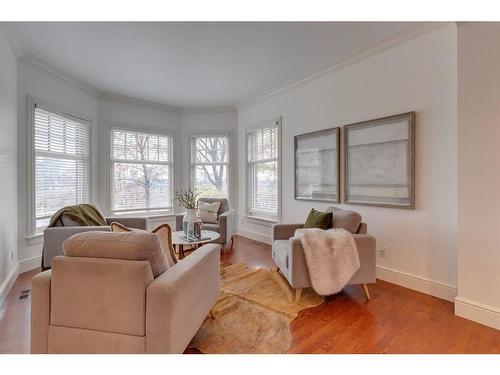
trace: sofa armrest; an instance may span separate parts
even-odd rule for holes
[[[298,223],[294,224],[274,224],[272,227],[272,243],[276,240],[287,240],[292,237],[293,237],[296,229],[298,229],[302,228],[304,224],[303,223],[299,224]]]
[[[221,237],[219,242],[222,244],[226,244],[230,240],[234,233],[235,223],[235,217],[234,210],[229,210],[219,215],[218,219],[219,227],[219,232]]]
[[[52,227],[44,229],[43,255],[42,264],[43,268],[47,268],[51,267],[52,258],[59,255],[63,255],[63,244],[65,240],[76,234],[89,231],[110,231],[110,226],[69,226],[67,227]]]
[[[51,280],[51,270],[37,274],[32,280],[31,285],[31,324],[30,347],[30,353],[35,354],[39,354],[48,353],[48,333],[50,321],[50,302]]]
[[[176,231],[182,231],[183,229],[183,223],[184,213],[180,214],[177,214],[176,217]]]
[[[148,286],[146,308],[146,353],[182,353],[196,333],[216,301],[220,290],[220,255],[219,244],[207,244],[197,250],[158,277]]]
[[[350,284],[369,283],[374,283],[376,280],[376,239],[372,235],[366,234],[354,234],[353,236],[358,252],[360,263],[360,267],[349,282]]]
[[[129,228],[132,228],[146,230],[147,228],[147,218],[141,217],[109,217],[105,219],[109,226],[112,222],[116,222],[125,226]]]

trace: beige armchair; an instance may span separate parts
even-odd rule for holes
[[[63,254],[63,244],[65,240],[78,233],[89,231],[111,231],[109,226],[82,226],[75,222],[68,219],[67,221],[56,226],[44,229],[43,255],[42,262],[42,269],[47,269],[51,267],[52,259],[56,256]],[[147,229],[147,219],[139,217],[130,217],[126,218],[122,217],[109,217],[105,219],[108,225],[109,225],[113,222],[117,222],[129,228],[142,229]]]
[[[224,198],[199,198],[197,202],[207,202],[205,203],[221,202],[218,213],[218,219],[217,223],[203,223],[202,229],[218,232],[220,236],[217,242],[224,248],[230,240],[231,242],[231,250],[233,245],[233,238],[235,226],[235,219],[234,210],[230,209],[228,200]],[[176,231],[184,230],[182,225],[184,214],[180,214],[176,216]]]
[[[120,233],[106,232],[91,232],[81,233],[66,241],[64,251],[66,256],[56,256],[53,260],[51,270],[40,273],[32,281],[31,324],[31,353],[182,353],[209,313],[218,296],[220,285],[219,262],[219,246],[215,244],[204,245],[190,256],[174,265],[169,266],[159,240],[155,234],[133,231]]]
[[[296,289],[295,299],[299,300],[302,288],[311,287],[309,272],[307,267],[305,255],[299,238],[294,237],[295,230],[303,227],[303,224],[274,224],[272,231],[272,256],[278,268],[288,281],[292,288]],[[370,296],[367,284],[376,282],[376,266],[375,262],[376,248],[376,242],[374,237],[367,234],[367,225],[363,223],[360,215],[356,212],[333,207],[328,210],[334,211],[332,226],[334,228],[343,228],[352,233],[357,247],[360,263],[360,268],[350,280],[348,284],[361,284],[367,298],[370,299]]]

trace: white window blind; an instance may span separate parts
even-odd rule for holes
[[[279,124],[277,121],[274,125],[252,130],[247,133],[247,162],[248,184],[247,191],[248,195],[247,200],[247,213],[252,216],[262,217],[274,219],[278,219],[279,201]]]
[[[171,136],[129,130],[111,129],[111,136],[112,187],[111,196],[111,211],[116,213],[137,212],[160,212],[172,210],[172,140]]]
[[[229,135],[220,135],[218,136],[193,136],[191,139],[191,177],[192,185],[200,192],[200,196],[207,197],[228,198],[228,192],[229,154]]]
[[[88,202],[89,198],[89,122],[60,113],[56,113],[45,109],[34,103],[33,114],[34,183],[34,233],[40,233],[47,225],[53,213],[64,206]]]

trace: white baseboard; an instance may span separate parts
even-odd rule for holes
[[[19,261],[19,273],[21,273],[29,271],[33,269],[40,268],[41,266],[41,255],[37,256],[23,260]]]
[[[453,302],[457,294],[457,288],[419,276],[403,272],[386,267],[380,266],[376,266],[376,272],[377,278],[392,283],[427,294]]]
[[[236,229],[236,234],[245,237],[249,238],[256,241],[262,242],[267,244],[271,244],[271,236],[262,234],[257,232],[239,228]]]
[[[19,265],[16,265],[1,285],[0,288],[0,306],[2,305],[5,299],[9,293],[13,285],[16,280],[19,273],[18,266]]]
[[[500,310],[499,308],[487,305],[474,301],[465,298],[457,297],[455,299],[455,315],[468,319],[493,328],[500,330]]]

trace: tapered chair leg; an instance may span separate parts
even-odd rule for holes
[[[362,284],[362,287],[367,299],[369,300],[371,299],[369,291],[367,284]]]
[[[295,301],[293,301],[297,304],[299,303],[302,292],[302,288],[297,288],[295,291]]]
[[[232,252],[233,248],[233,236],[231,236],[231,242],[230,249]]]

